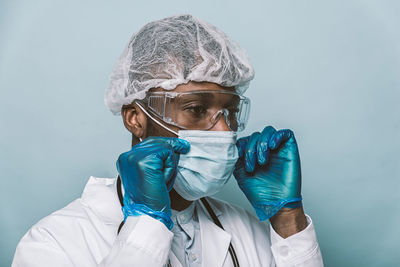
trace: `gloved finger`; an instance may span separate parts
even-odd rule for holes
[[[181,153],[185,154],[189,152],[190,148],[190,143],[187,141],[183,139],[172,137],[151,137],[144,139],[149,141],[146,142],[158,142],[166,144],[168,144],[172,149],[175,153]],[[144,141],[141,143],[145,143]]]
[[[158,174],[153,177],[160,177],[159,183],[163,182],[168,187],[172,187],[174,176],[176,176],[177,163],[178,163],[177,156],[178,158],[179,154],[174,152],[172,146],[167,143],[160,143],[156,150],[154,150],[152,154],[150,154],[152,164],[150,168],[152,172],[158,172]]]
[[[276,131],[272,126],[268,126],[264,128],[264,129],[261,133],[258,140],[257,145],[257,161],[259,165],[263,165],[267,163],[268,162],[269,152],[268,143],[271,137]]]
[[[244,157],[245,165],[245,170],[248,172],[253,172],[255,168],[256,158],[257,148],[257,144],[259,137],[260,133],[258,132],[254,132],[250,137],[250,139],[248,143],[247,144],[245,151],[245,159]]]
[[[247,137],[243,137],[237,140],[236,145],[238,149],[239,158],[242,158],[244,156],[244,152],[246,148],[248,142],[250,138],[250,136],[245,136]]]
[[[175,179],[177,171],[177,167],[179,158],[179,154],[175,153],[171,150],[170,151],[170,152],[166,159],[164,163],[164,181],[166,184],[168,193],[172,188],[173,188],[173,186]]]
[[[273,150],[277,149],[280,145],[284,143],[288,140],[294,135],[292,131],[289,129],[284,129],[276,132],[272,135],[269,141],[269,148]]]

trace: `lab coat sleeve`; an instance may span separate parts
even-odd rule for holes
[[[129,266],[164,266],[167,262],[173,236],[173,234],[164,224],[157,220],[146,215],[135,217],[128,217],[117,238],[109,254],[102,262],[99,266],[116,266],[120,267]]]
[[[297,266],[318,267],[323,266],[322,254],[321,253],[316,236],[314,226],[310,217],[306,215],[308,226],[303,230],[285,239],[275,232],[275,230],[270,226],[271,240],[271,249],[277,266],[282,267]]]
[[[21,240],[16,249],[12,263],[12,267],[29,267],[52,266],[68,267],[73,265],[68,256],[57,244],[50,234],[44,228],[36,227],[32,227]]]
[[[167,262],[173,236],[173,233],[166,228],[164,224],[146,215],[135,217],[128,217],[113,245],[110,250],[109,254],[98,264],[95,263],[84,266],[104,266],[110,267],[115,266],[121,267],[128,266],[164,266]],[[74,258],[58,244],[57,238],[44,228],[37,227],[33,227],[22,239],[17,247],[13,260],[12,267],[32,267],[53,266],[62,267],[83,266],[81,263],[87,261]]]

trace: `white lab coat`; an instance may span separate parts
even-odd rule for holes
[[[120,267],[129,266],[164,266],[169,258],[173,266],[182,266],[175,255],[170,249],[173,235],[162,223],[148,216],[129,217],[118,236],[117,229],[123,218],[117,194],[115,178],[99,178],[91,177],[88,182],[81,197],[62,209],[57,211],[41,220],[28,231],[18,244],[12,265],[13,267],[28,266],[34,267],[53,266],[61,267],[66,266],[116,266]],[[306,229],[286,239],[281,238],[271,227],[263,223],[243,209],[213,198],[208,198],[209,203],[220,220],[225,230],[215,225],[202,205],[199,201],[195,203],[199,220],[202,246],[202,266],[211,267],[228,267],[233,266],[228,248],[231,241],[236,252],[241,267],[274,266],[323,266],[322,258],[311,219],[307,216],[309,224]]]

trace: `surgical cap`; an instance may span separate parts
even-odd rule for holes
[[[217,28],[190,15],[179,15],[148,23],[132,36],[127,46],[113,68],[110,78],[110,83],[105,96],[105,104],[115,115],[120,114],[122,105],[130,104],[135,100],[145,98],[147,90],[159,87],[168,90],[172,90],[181,84],[185,84],[190,81],[201,82],[210,82],[229,87],[234,87],[238,93],[243,93],[248,87],[254,76],[254,70],[244,49]]]

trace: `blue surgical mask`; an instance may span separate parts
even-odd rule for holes
[[[187,141],[190,143],[190,151],[186,154],[181,154],[178,164],[178,169],[176,179],[174,184],[174,188],[184,199],[192,201],[207,196],[213,195],[221,190],[232,175],[238,156],[238,151],[236,145],[236,133],[231,131],[211,131],[189,130],[179,130],[178,137]]]

